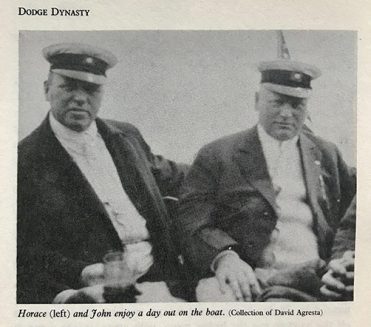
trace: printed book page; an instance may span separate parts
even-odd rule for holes
[[[369,132],[370,47],[371,37],[369,22],[371,8],[367,1],[346,2],[316,1],[193,1],[168,0],[150,1],[33,1],[3,2],[0,17],[1,61],[0,197],[1,227],[0,326],[262,326],[367,326],[371,321],[370,307],[371,289],[369,281],[371,241],[370,207]],[[299,285],[313,269],[314,282],[304,290],[286,293],[285,302],[274,296],[272,302],[235,300],[232,286],[223,294],[215,277],[202,285],[196,273],[190,272],[192,296],[176,293],[164,281],[146,279],[158,246],[165,253],[166,235],[174,239],[172,228],[157,238],[148,216],[147,202],[163,203],[164,198],[156,198],[157,186],[148,189],[148,157],[136,157],[111,135],[111,129],[128,134],[138,130],[140,150],[164,164],[175,162],[181,167],[197,167],[200,155],[212,175],[214,164],[224,165],[223,153],[228,153],[223,172],[232,171],[226,178],[227,194],[213,209],[231,213],[246,207],[257,215],[257,204],[270,207],[258,184],[259,197],[253,191],[255,183],[242,184],[243,172],[253,166],[252,177],[265,165],[267,178],[272,181],[281,217],[295,217],[294,222],[279,221],[253,271],[263,292],[276,272],[269,263],[270,248],[276,261],[306,263],[314,259],[317,265],[289,274]],[[325,246],[333,242],[334,233],[325,241],[321,238],[328,228],[337,233],[337,222],[323,229],[311,197],[313,193],[325,218],[336,216],[334,207],[343,205],[338,189],[348,196],[347,208],[356,202],[356,229],[355,246],[339,242],[354,253],[349,265],[354,268],[354,294],[339,301],[311,292],[323,285],[326,263],[319,268]],[[85,280],[80,270],[99,257],[98,269],[106,282],[109,266],[106,252],[113,237],[124,243],[126,262],[135,266],[136,280],[143,280],[133,298],[107,301],[99,280]],[[321,147],[322,155],[308,163],[308,154],[300,135],[297,146],[282,165],[279,155],[271,162],[263,144],[266,163],[254,162],[258,152],[250,147],[241,175],[234,175],[237,155],[232,152],[238,135],[247,142],[257,123],[282,143],[298,131]],[[295,108],[286,120],[269,129],[270,116],[261,114],[262,98],[268,91]],[[81,153],[76,135],[89,130],[95,123],[99,137],[88,159]],[[243,225],[236,232],[234,219],[224,223],[214,222],[228,236],[238,237],[242,233],[258,238],[258,234]],[[187,226],[184,215],[172,210],[174,196],[163,194],[173,225]],[[63,265],[69,270],[79,269],[79,278],[71,285],[58,269]],[[176,252],[177,262],[169,265],[184,267],[187,262],[187,248]],[[251,192],[243,198],[228,198],[241,184]],[[290,204],[285,212],[285,195],[306,199]],[[120,219],[121,207],[136,218],[128,222]],[[90,288],[84,293],[76,293],[78,283],[86,282]],[[114,207],[122,193],[126,198],[125,206]],[[106,221],[93,222],[94,214],[99,211]],[[218,261],[210,261],[209,278]],[[269,209],[263,209],[260,219],[267,219]],[[356,175],[356,188],[347,182]],[[88,297],[72,301],[71,294]],[[67,97],[74,92],[73,109]],[[335,145],[336,160],[329,155]],[[279,249],[279,241],[286,245],[288,250]],[[218,193],[224,184],[210,190]],[[288,183],[276,185],[280,177]],[[298,113],[305,106],[305,118]],[[134,235],[140,240],[125,241]],[[71,83],[58,86],[58,80]],[[227,251],[238,251],[234,248],[223,247]],[[201,256],[202,246],[194,256]],[[206,155],[217,149],[212,158]],[[287,184],[291,192],[283,193]]]

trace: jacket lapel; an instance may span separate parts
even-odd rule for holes
[[[97,119],[97,125],[103,139],[115,165],[122,185],[130,199],[140,212],[144,205],[145,207],[145,203],[144,199],[150,198],[148,192],[147,179],[142,175],[147,171],[143,166],[143,160],[138,159],[138,152],[127,135],[122,131],[113,126],[109,126],[101,120]]]
[[[300,139],[300,147],[305,181],[307,189],[309,203],[312,209],[314,220],[314,228],[317,233],[320,246],[319,245],[320,253],[325,248],[327,248],[326,243],[326,237],[331,231],[323,212],[318,202],[318,196],[326,197],[326,192],[321,170],[321,163],[322,155],[320,151],[313,141],[309,137],[304,134],[301,134]],[[325,257],[322,254],[321,257]]]
[[[115,164],[124,189],[139,212],[147,220],[147,227],[150,232],[152,242],[156,242],[156,248],[158,252],[164,254],[163,259],[168,260],[167,256],[175,257],[173,244],[169,232],[170,228],[170,224],[168,215],[162,200],[162,196],[157,186],[157,184],[151,170],[151,165],[137,139],[132,137],[124,131],[113,126],[108,126],[104,121],[97,119],[97,125]]]
[[[276,208],[275,195],[272,183],[269,175],[267,166],[257,131],[257,127],[248,130],[245,138],[239,147],[238,151],[235,156],[235,160],[239,166],[241,172],[250,185],[257,189],[275,210]]]
[[[100,217],[106,221],[106,226],[116,235],[118,240],[118,235],[112,224],[104,207],[94,190],[71,157],[57,139],[51,129],[48,117],[40,127],[41,159],[44,178],[44,182],[49,183],[52,187],[61,189],[68,197],[70,201],[79,207],[79,212],[76,212],[80,219],[89,212],[88,216],[90,220],[94,217]]]
[[[102,121],[97,119],[97,125],[115,164],[123,187],[125,191],[141,215],[146,218],[149,225],[156,225],[156,230],[161,229],[168,229],[169,222],[166,220],[167,214],[162,203],[162,197],[157,186],[156,181],[151,171],[151,167],[141,146],[137,144],[138,140],[128,135],[123,131],[117,128],[109,126]],[[155,217],[152,221],[148,221],[151,217]]]
[[[316,209],[317,203],[317,196],[320,191],[321,162],[321,153],[313,142],[306,136],[303,133],[300,137],[300,148],[303,167],[305,183],[307,188],[308,198],[311,205],[313,209]]]
[[[326,197],[323,179],[321,175],[321,162],[322,156],[320,151],[314,142],[309,137],[302,133],[299,140],[305,182],[307,190],[309,204],[312,209],[314,220],[314,229],[317,235],[318,239],[320,255],[322,258],[327,257],[323,250],[327,248],[327,235],[331,235],[331,230],[328,224],[321,208],[318,202],[318,196]],[[276,209],[275,194],[260,141],[258,135],[256,126],[246,132],[244,141],[241,144],[238,151],[235,156],[235,160],[239,167],[242,174],[249,184],[258,190],[274,209]]]

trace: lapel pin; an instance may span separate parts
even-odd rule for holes
[[[326,189],[323,177],[321,174],[319,177],[321,193],[322,193],[322,197],[326,204],[326,206],[328,210],[330,209],[329,206],[329,200],[326,193]]]

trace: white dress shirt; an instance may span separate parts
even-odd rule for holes
[[[276,201],[278,216],[276,227],[272,234],[270,243],[264,252],[264,263],[265,267],[283,268],[289,265],[301,263],[319,258],[317,238],[313,231],[313,217],[311,209],[307,201],[307,194],[298,142],[298,136],[286,141],[281,142],[268,135],[263,127],[258,124],[258,131],[259,139],[261,143],[269,174],[276,194]]]
[[[72,158],[88,181],[103,204],[113,225],[117,232],[125,248],[125,258],[130,268],[139,275],[145,274],[153,263],[152,251],[152,247],[149,241],[149,233],[146,227],[146,220],[140,215],[123,188],[115,165],[109,152],[107,149],[103,140],[97,129],[95,122],[90,125],[88,129],[82,132],[76,132],[64,126],[55,119],[52,114],[49,114],[50,125],[56,137],[61,144]]]

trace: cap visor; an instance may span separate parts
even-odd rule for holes
[[[294,97],[303,98],[308,98],[312,95],[312,91],[313,90],[304,88],[296,87],[298,88],[281,85],[269,83],[262,83],[261,85],[270,91],[290,96]]]
[[[79,80],[94,84],[102,85],[106,83],[106,77],[101,75],[97,75],[87,72],[77,71],[62,69],[54,69],[51,71],[60,75]]]

